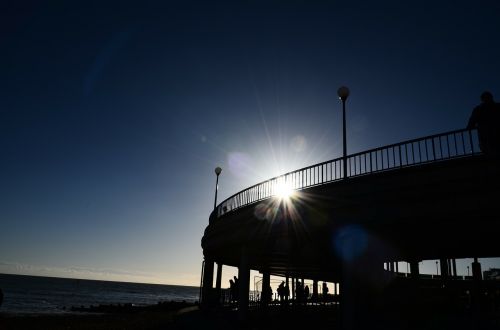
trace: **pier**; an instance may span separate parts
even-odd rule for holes
[[[399,308],[397,301],[407,301],[408,309],[415,311],[421,302],[444,301],[441,306],[461,301],[472,310],[484,309],[483,296],[498,293],[499,284],[482,280],[482,270],[477,258],[500,257],[498,206],[500,175],[499,161],[482,153],[478,144],[477,130],[462,129],[385,146],[346,156],[293,171],[257,184],[231,196],[217,205],[211,214],[202,241],[204,260],[201,294],[202,306],[219,306],[228,302],[220,283],[224,265],[237,267],[239,281],[237,310],[243,320],[250,308],[265,308],[276,303],[275,299],[262,299],[262,292],[250,292],[250,270],[258,270],[262,276],[261,288],[269,288],[271,275],[282,277],[294,289],[297,281],[313,283],[306,304],[314,305],[320,298],[318,286],[324,281],[335,284],[335,292],[330,288],[332,299],[329,303],[336,306],[343,329],[354,328],[380,314],[381,308],[388,313]],[[420,274],[418,264],[424,260],[440,260],[440,277]],[[456,258],[474,258],[471,277],[457,276]],[[409,262],[409,273],[402,273],[398,268],[398,262]],[[290,301],[295,302],[296,296],[292,291]]]

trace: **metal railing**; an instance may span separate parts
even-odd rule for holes
[[[217,218],[227,213],[271,197],[276,196],[281,189],[287,189],[300,190],[341,180],[349,177],[353,177],[418,165],[480,154],[477,130],[463,129],[406,141],[377,148],[347,156],[345,160],[341,157],[310,166],[284,174],[254,185],[231,196],[218,205],[216,210]],[[343,175],[344,163],[347,168],[347,177]]]

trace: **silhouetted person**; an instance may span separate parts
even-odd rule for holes
[[[309,289],[308,285],[306,285],[304,289],[304,298],[306,305],[307,303],[307,301],[309,297],[310,292]]]
[[[277,290],[277,291],[279,298],[281,306],[282,305],[284,305],[285,299],[285,283],[283,280],[278,287]]]
[[[500,135],[499,131],[500,127],[500,103],[494,102],[493,96],[490,92],[486,91],[481,94],[481,104],[475,107],[468,122],[467,129],[478,128],[478,134],[480,147],[483,152],[488,155],[498,156],[499,154]]]
[[[298,304],[301,304],[303,300],[303,287],[302,283],[298,280],[297,279],[296,290],[296,299]]]
[[[229,280],[230,284],[230,303],[233,303],[235,301],[236,295],[236,287],[234,281],[231,279]]]
[[[239,281],[237,277],[235,276],[233,277],[234,281],[234,288],[235,286],[234,294],[234,298],[235,302],[237,302],[239,297]]]
[[[328,295],[329,290],[327,286],[326,282],[323,282],[322,287],[323,301],[326,303]]]
[[[286,305],[287,303],[288,305],[288,301],[290,294],[290,289],[288,284],[286,284],[284,288],[285,288],[284,292]]]

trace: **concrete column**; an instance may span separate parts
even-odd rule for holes
[[[457,270],[456,263],[456,259],[454,259],[456,258],[452,259],[452,263],[453,273],[454,276],[457,276]]]
[[[474,262],[472,264],[472,272],[473,280],[478,282],[482,280],[482,276],[481,265],[478,261],[478,258],[474,258]]]
[[[318,282],[315,278],[315,280],[313,280],[313,286],[312,291],[313,293],[312,300],[316,302],[318,299]]]
[[[289,276],[286,276],[286,285],[288,288],[289,289],[290,289],[289,282]],[[289,297],[290,296],[286,295],[285,298],[286,303],[288,304],[288,301]]]
[[[339,295],[340,301],[339,305],[341,318],[342,329],[368,329],[376,315],[376,306],[379,306],[381,297],[379,288],[381,283],[384,283],[385,274],[382,266],[383,260],[378,259],[376,254],[366,253],[365,255],[353,260],[344,260],[342,264],[342,274],[341,283],[342,294]],[[391,268],[394,267],[393,262],[389,262]]]
[[[411,261],[410,262],[410,269],[411,277],[414,279],[418,279],[419,277],[419,263],[417,260],[413,260]]]
[[[261,305],[266,309],[269,303],[269,295],[270,279],[270,275],[269,271],[264,271],[263,274],[262,286],[261,295]]]
[[[239,285],[238,304],[238,312],[240,320],[246,320],[247,316],[248,307],[249,301],[249,293],[250,275],[250,271],[248,261],[248,257],[247,252],[244,246],[241,251],[240,260],[240,264],[238,270],[238,281]]]
[[[292,302],[295,303],[295,292],[296,280],[293,276],[292,279],[292,291],[291,289],[292,297]]]
[[[448,278],[448,266],[447,259],[442,258],[441,260],[440,258],[440,265],[441,277],[443,281],[446,281]]]
[[[478,310],[480,309],[481,301],[481,286],[482,278],[481,265],[478,260],[478,258],[474,258],[474,262],[472,264],[472,276],[473,280],[472,299],[472,303],[473,309]]]
[[[217,263],[217,267],[216,284],[216,302],[219,303],[221,302],[221,283],[223,263]]]
[[[394,262],[395,267],[393,268],[395,268],[395,272],[398,273],[399,271],[399,264],[396,260],[396,262]]]
[[[205,258],[205,263],[203,277],[202,300],[202,305],[207,306],[211,305],[212,301],[213,282],[214,262],[214,261],[208,258]]]

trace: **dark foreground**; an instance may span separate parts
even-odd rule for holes
[[[266,313],[256,310],[250,311],[246,322],[239,321],[238,312],[233,310],[222,310],[200,311],[197,306],[193,306],[171,311],[142,311],[133,313],[73,314],[55,315],[17,316],[0,314],[0,329],[126,329],[202,329],[206,330],[217,329],[283,329],[281,328],[310,330],[323,329],[341,329],[341,324],[338,311],[332,306],[312,306],[286,309],[272,308]],[[456,313],[436,312],[427,311],[425,315],[408,317],[401,315],[394,315],[383,317],[377,317],[377,322],[358,320],[359,329],[469,329],[500,329],[500,314],[475,314],[471,312]]]

